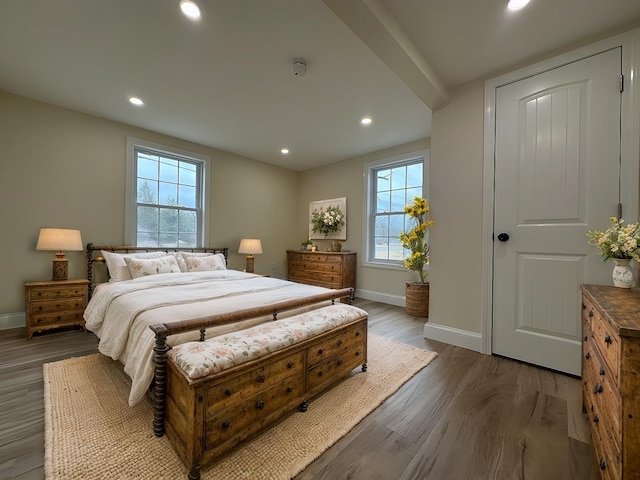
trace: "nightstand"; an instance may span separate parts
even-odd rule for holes
[[[33,333],[66,326],[78,326],[84,329],[84,323],[83,315],[88,299],[88,289],[89,281],[84,279],[37,282],[25,282],[25,305],[27,338],[31,340]]]

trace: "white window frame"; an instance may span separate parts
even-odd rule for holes
[[[135,149],[141,148],[168,155],[181,157],[189,161],[201,162],[202,171],[200,196],[201,200],[201,214],[199,224],[199,234],[197,238],[197,247],[206,247],[208,243],[207,205],[209,205],[210,191],[208,176],[211,157],[132,137],[127,137],[126,172],[125,189],[125,244],[136,245],[137,233],[137,193]]]
[[[422,197],[428,200],[428,195],[429,189],[428,185],[430,166],[430,149],[427,149],[369,162],[364,165],[364,190],[366,197],[364,202],[364,225],[362,265],[369,267],[398,270],[406,270],[401,261],[397,260],[373,259],[374,241],[373,237],[375,231],[373,209],[375,205],[375,200],[373,197],[375,190],[375,176],[374,172],[383,168],[391,168],[415,160],[422,159],[423,163],[423,174]],[[428,265],[424,268],[428,271]]]

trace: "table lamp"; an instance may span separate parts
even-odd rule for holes
[[[241,239],[239,248],[238,253],[247,254],[246,261],[246,267],[245,271],[249,273],[254,273],[254,259],[253,254],[263,254],[262,249],[261,242],[259,239],[250,238],[246,239]]]
[[[41,228],[36,248],[37,250],[52,251],[56,252],[53,262],[52,272],[52,281],[58,281],[67,280],[68,276],[68,261],[65,257],[64,251],[80,251],[84,250],[80,231],[78,230],[51,228]]]

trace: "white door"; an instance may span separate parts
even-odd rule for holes
[[[496,101],[493,323],[492,349],[494,353],[580,376],[581,354],[581,307],[579,286],[583,283],[611,284],[612,265],[602,262],[598,249],[587,244],[586,232],[594,228],[603,229],[609,224],[609,217],[617,216],[620,186],[619,171],[620,145],[620,94],[621,48],[616,48],[498,88]]]

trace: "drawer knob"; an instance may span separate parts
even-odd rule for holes
[[[257,379],[258,382],[260,383],[264,383],[265,381],[265,377],[264,375],[260,375]]]
[[[343,364],[343,360],[341,359],[339,359],[337,363],[338,366],[341,366]]]
[[[322,355],[323,353],[323,349],[319,349],[318,351],[318,355]]]
[[[228,429],[230,426],[230,422],[229,420],[225,420],[222,425],[223,430],[224,429]]]
[[[600,367],[599,374],[600,376],[604,376],[605,375],[605,371],[603,367]]]
[[[360,356],[361,352],[360,351],[356,351],[355,354],[356,358],[358,356]]]
[[[224,393],[226,394],[224,395],[230,396],[232,394],[232,390],[230,389],[226,389]]]
[[[293,388],[292,387],[288,387],[286,391],[287,393],[291,393],[293,392]]]
[[[605,335],[604,339],[605,343],[609,344],[612,343],[612,340],[610,335],[609,334],[605,334]]]
[[[340,340],[337,342],[337,346],[339,347],[343,344],[342,340]]]
[[[60,304],[58,302],[56,305],[57,308],[60,308]]]
[[[582,309],[586,309],[586,306],[583,302],[582,305]]]
[[[593,310],[590,310],[588,315],[589,317],[593,317],[594,315],[594,314]]]
[[[605,470],[607,466],[606,462],[602,459],[601,459],[599,463],[599,466],[601,470]]]
[[[590,352],[588,352],[585,354],[585,357],[588,361],[590,358]]]
[[[360,332],[356,332],[355,335],[356,337],[360,336]]]
[[[596,414],[593,419],[593,422],[596,424],[600,423],[599,422],[599,416]]]
[[[602,385],[601,385],[598,383],[596,383],[594,387],[594,394],[598,394],[602,393],[603,390]]]
[[[317,377],[319,377],[323,376],[323,372],[321,371],[319,371],[317,375],[319,376]]]
[[[288,362],[287,367],[289,369],[293,368],[294,364],[294,362]]]
[[[256,408],[259,409],[263,409],[265,404],[264,405],[264,401],[261,400],[256,403]]]
[[[588,336],[586,335],[585,334],[584,341],[587,341],[588,340]]]

